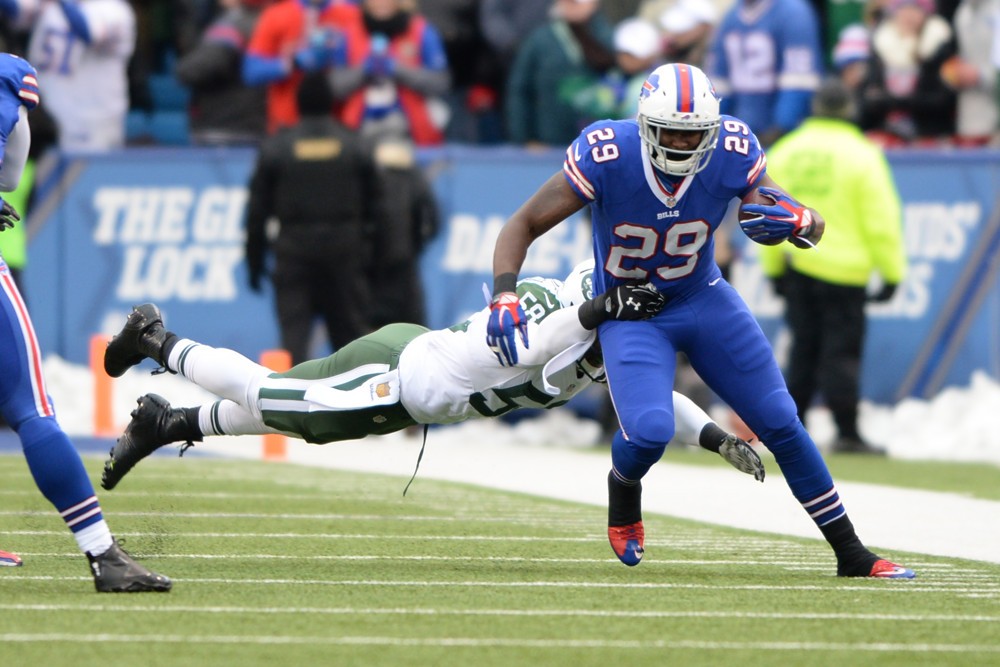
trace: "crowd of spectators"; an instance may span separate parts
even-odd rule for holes
[[[294,90],[306,72],[328,71],[336,100],[332,113],[350,127],[381,138],[397,137],[423,147],[447,142],[561,147],[591,120],[633,114],[634,80],[660,63],[683,61],[704,67],[731,111],[747,121],[767,146],[806,117],[810,97],[824,75],[837,73],[856,95],[860,126],[885,146],[979,146],[997,144],[1000,1],[984,0],[466,0],[0,0],[0,40],[7,51],[31,57],[64,148],[102,150],[127,143],[212,144],[255,144],[281,126],[295,123]],[[75,104],[60,104],[62,89]],[[80,104],[84,92],[95,101]]]

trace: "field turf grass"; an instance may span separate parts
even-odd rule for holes
[[[401,494],[405,479],[258,462],[152,457],[101,500],[113,532],[126,539],[125,548],[147,565],[174,578],[170,594],[95,594],[86,564],[64,526],[33,485],[22,456],[0,456],[0,547],[22,554],[23,568],[0,568],[0,664],[69,667],[132,665],[272,665],[568,666],[607,665],[810,665],[814,666],[1000,665],[1000,565],[894,552],[893,557],[920,572],[915,582],[838,579],[826,543],[715,527],[647,514],[647,555],[641,566],[627,569],[614,558],[605,536],[606,509],[417,478],[405,499]],[[87,457],[88,470],[96,481],[101,461]]]

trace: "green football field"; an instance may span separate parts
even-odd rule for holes
[[[1000,565],[904,553],[892,555],[920,572],[914,582],[837,579],[831,553],[823,542],[727,529],[646,514],[647,552],[642,565],[630,569],[616,561],[605,539],[605,509],[418,478],[404,499],[405,479],[268,463],[199,458],[152,457],[113,491],[100,494],[108,521],[133,555],[175,581],[170,594],[112,595],[94,593],[86,563],[57,515],[35,489],[22,456],[0,456],[0,546],[24,556],[23,568],[0,568],[0,663],[4,665],[88,666],[143,665],[461,665],[471,667],[531,665],[850,665],[1000,665]],[[830,462],[839,478],[850,479],[851,461]],[[901,464],[904,475],[923,475],[921,464]],[[86,458],[93,479],[98,479],[100,460]],[[1000,471],[985,466],[994,481]]]

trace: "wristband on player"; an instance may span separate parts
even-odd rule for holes
[[[517,275],[511,272],[507,272],[494,277],[494,282],[493,297],[495,298],[506,292],[516,292]]]

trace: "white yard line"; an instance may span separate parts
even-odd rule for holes
[[[952,653],[999,653],[1000,647],[992,645],[960,644],[791,642],[760,642],[673,640],[541,639],[469,637],[407,638],[386,636],[350,637],[267,635],[250,636],[240,635],[168,635],[146,634],[140,635],[47,633],[27,634],[9,633],[0,635],[0,642],[36,643],[49,642],[74,643],[126,643],[215,644],[383,646],[409,647],[472,648],[490,647],[546,649],[684,649],[746,651],[843,651],[849,653],[863,652]]]
[[[368,615],[440,616],[559,617],[602,618],[707,618],[730,619],[809,620],[885,621],[968,623],[972,622],[993,623],[1000,622],[1000,615],[934,614],[835,613],[756,612],[721,610],[701,611],[648,610],[541,609],[462,609],[406,607],[386,608],[358,607],[277,607],[164,605],[146,606],[81,603],[77,604],[14,604],[0,603],[0,610],[25,612],[82,611],[93,612],[233,614],[278,615],[311,614],[357,616]]]
[[[419,478],[446,480],[552,498],[605,506],[609,456],[585,450],[506,443],[484,424],[468,424],[461,428],[431,430],[418,477],[409,494],[419,494]],[[862,541],[889,558],[895,550],[1000,563],[1000,502],[968,498],[959,494],[916,490],[851,482],[837,482],[839,491]],[[769,475],[764,485],[732,469],[658,462],[643,480],[644,511],[763,532],[820,539],[818,530],[795,500],[770,459]],[[288,461],[313,466],[405,476],[411,475],[420,446],[419,438],[396,435],[318,446],[290,440]],[[215,439],[197,446],[203,451],[255,459],[261,450],[249,440]],[[649,534],[647,540],[669,540],[669,536]]]

